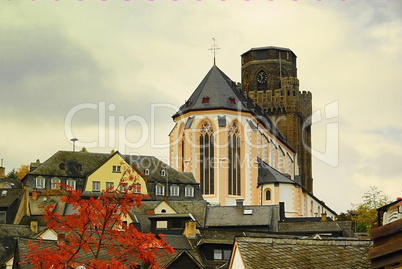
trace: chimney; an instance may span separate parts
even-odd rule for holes
[[[0,172],[0,179],[5,178],[5,168],[3,166],[3,159],[1,159]]]
[[[38,233],[38,222],[36,221],[31,221],[30,226],[31,231],[36,234]]]
[[[321,217],[321,221],[326,221],[327,215],[326,213],[322,213]]]
[[[185,223],[185,228],[183,233],[187,238],[191,239],[195,239],[196,237],[196,221],[194,221],[190,220]]]
[[[244,199],[236,199],[236,207],[241,208],[243,207],[243,203]]]
[[[57,244],[61,246],[64,246],[65,244],[65,234],[58,234],[57,237]]]

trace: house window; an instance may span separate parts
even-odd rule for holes
[[[0,211],[0,224],[6,224],[6,212],[2,211]]]
[[[168,227],[168,222],[166,221],[157,221],[156,224],[156,229],[167,229]]]
[[[59,166],[60,171],[61,170],[65,170],[65,164],[64,163],[60,163]]]
[[[137,183],[133,184],[133,192],[139,194],[137,193],[141,193],[141,184]]]
[[[39,189],[44,189],[45,187],[45,178],[41,177],[37,177],[36,180],[36,188]]]
[[[185,189],[185,197],[194,197],[194,187],[190,186],[186,186]]]
[[[100,182],[98,181],[93,181],[92,183],[93,187],[92,185],[92,191],[94,191],[99,192],[100,190]]]
[[[59,189],[60,187],[61,186],[57,185],[61,183],[61,180],[58,178],[52,178],[51,181],[51,189]]]
[[[172,219],[171,222],[171,228],[174,229],[180,229],[184,228],[183,221],[182,219]]]
[[[121,171],[121,166],[113,166],[112,171],[114,173],[120,173]]]
[[[119,190],[122,192],[126,192],[127,190],[127,186],[119,185]]]
[[[230,103],[235,104],[235,98],[234,97],[230,97],[229,99]]]
[[[265,195],[265,199],[266,201],[270,201],[271,199],[271,190],[266,190]]]
[[[156,195],[160,196],[164,195],[164,186],[160,184],[159,184],[157,185],[156,186]]]
[[[82,165],[80,164],[79,163],[76,167],[77,171],[82,171]]]
[[[214,138],[213,133],[214,131],[211,125],[208,121],[205,121],[201,127],[199,140],[200,146],[200,177],[200,183],[202,191],[202,194],[208,195],[209,194],[214,194],[214,167],[213,163],[214,157]]]
[[[149,175],[149,169],[145,169],[144,173],[145,175]]]
[[[175,185],[172,185],[170,188],[170,196],[179,196],[179,186]]]
[[[66,184],[72,188],[74,191],[76,188],[76,181],[72,179],[68,179],[66,183]]]
[[[114,190],[114,183],[112,182],[106,182],[106,189],[110,189],[109,188],[113,190]]]
[[[165,170],[161,170],[160,174],[161,176],[165,176]]]
[[[201,102],[205,103],[208,103],[209,101],[209,97],[203,97],[203,101]]]
[[[231,251],[232,250],[215,249],[214,250],[214,260],[228,260],[230,259]]]
[[[240,176],[241,172],[240,167],[240,132],[239,128],[234,121],[229,128],[228,139],[228,195],[241,195],[241,191]]]

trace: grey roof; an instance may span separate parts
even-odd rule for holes
[[[91,173],[95,170],[109,158],[113,155],[109,153],[98,153],[80,152],[62,151],[58,151],[52,156],[48,159],[32,172],[28,173],[28,175],[48,175],[64,177],[84,177]],[[65,169],[60,169],[59,165],[62,163],[65,165]],[[80,171],[77,167],[81,164],[82,170]]]
[[[233,206],[211,206],[207,208],[206,227],[220,227],[248,226],[267,226],[271,227],[274,223],[278,221],[278,215],[279,205],[265,205],[263,206],[245,206],[241,207]],[[248,210],[249,214],[245,214],[245,210]]]
[[[271,183],[282,183],[297,184],[297,183],[284,175],[266,163],[264,162],[259,158],[258,159],[258,184]]]
[[[0,207],[9,207],[17,198],[22,196],[24,193],[24,189],[18,189],[2,188],[4,189],[0,189]],[[4,193],[5,195],[3,196],[2,194]]]
[[[66,204],[65,202],[61,202],[63,195],[38,195],[37,199],[33,200],[31,196],[29,199],[29,207],[31,215],[41,215],[45,212],[45,208],[51,204],[55,206],[53,212],[56,212],[60,214],[60,215],[64,215]]]
[[[184,235],[166,235],[168,234],[164,235],[164,239],[166,243],[176,250],[183,249],[192,249],[192,248],[186,236]]]
[[[196,220],[198,227],[204,227],[205,215],[207,204],[206,200],[196,200],[191,202],[185,201],[167,201],[168,205],[179,214],[186,214],[191,213]],[[146,214],[147,211],[153,211],[162,201],[142,201],[142,205],[138,208],[134,208],[131,212],[136,216],[138,220],[141,224],[144,232],[150,232],[151,228],[150,226],[150,222],[149,218],[150,214]]]
[[[368,258],[368,251],[372,245],[372,241],[340,240],[317,240],[295,239],[262,238],[244,237],[238,237],[236,240],[246,268],[370,268],[370,262]]]
[[[259,106],[238,87],[234,81],[227,77],[215,64],[209,71],[202,81],[183,106],[181,106],[177,112],[173,115],[173,119],[188,112],[193,111],[201,110],[222,109],[247,112],[250,113],[260,121],[263,126],[284,143],[287,143],[286,140],[261,107]],[[203,102],[203,98],[209,98],[208,102]],[[289,149],[294,150],[288,145]],[[230,102],[232,98],[234,101]]]
[[[246,54],[251,51],[266,50],[272,49],[273,50],[280,50],[292,52],[294,54],[289,48],[278,47],[274,46],[266,46],[264,47],[260,47],[252,48],[241,55],[242,57],[245,53]]]
[[[32,232],[29,226],[23,225],[0,224],[0,267],[6,263],[13,256],[16,243],[16,239],[19,237],[34,238],[36,234]]]
[[[153,180],[159,182],[164,182],[168,181],[169,184],[176,183],[181,183],[185,184],[198,185],[193,176],[190,177],[188,173],[182,173],[171,167],[157,158],[153,156],[137,155],[126,155],[125,158],[127,162],[131,164],[135,164],[134,169],[141,173],[143,173],[145,178],[149,181]],[[145,175],[145,169],[149,169],[149,175]],[[165,176],[161,176],[161,170],[165,170]]]
[[[335,232],[342,232],[341,228],[336,221],[319,221],[317,222],[280,222],[279,225],[279,232],[290,233],[294,232],[301,233],[311,234],[312,233]]]

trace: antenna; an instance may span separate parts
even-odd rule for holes
[[[215,38],[212,38],[214,42],[212,46],[211,44],[211,47],[212,48],[208,49],[212,51],[210,52],[214,54],[214,65],[216,65],[216,55],[217,51],[221,48],[217,47],[219,46],[215,44]]]
[[[69,140],[73,142],[73,152],[75,152],[75,142],[79,140],[77,138],[73,138]]]

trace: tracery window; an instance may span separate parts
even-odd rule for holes
[[[235,121],[229,126],[228,139],[228,194],[233,195],[241,195],[240,172],[241,172],[240,161],[240,131]]]
[[[214,142],[213,129],[210,122],[206,121],[201,125],[200,136],[200,183],[202,190],[202,194],[214,194],[214,167],[213,163],[214,159]]]

